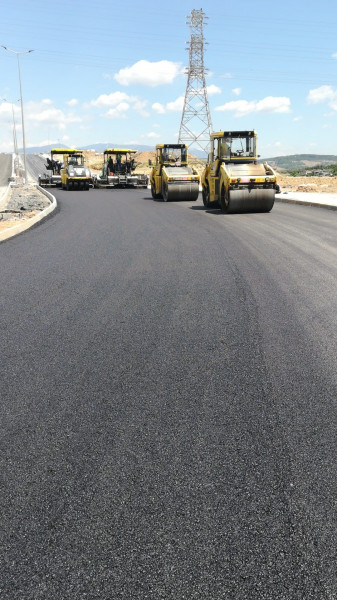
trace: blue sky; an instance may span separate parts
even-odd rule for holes
[[[256,129],[258,133],[259,153],[264,157],[300,153],[337,154],[337,3],[332,0],[306,1],[272,3],[268,0],[244,1],[235,4],[216,0],[205,0],[201,6],[188,0],[172,0],[168,3],[143,0],[132,0],[100,2],[93,1],[2,0],[0,11],[0,44],[18,51],[34,49],[32,53],[20,56],[27,147],[52,143],[80,147],[100,142],[104,143],[152,145],[177,141],[186,85],[183,68],[188,65],[187,43],[190,33],[186,20],[192,9],[202,9],[207,14],[205,65],[209,70],[207,81],[213,130]],[[0,47],[0,98],[7,101],[0,101],[0,151],[13,151],[11,101],[14,105],[19,145],[22,141],[17,58]]]

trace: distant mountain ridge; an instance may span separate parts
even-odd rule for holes
[[[93,150],[96,152],[102,152],[108,148],[125,148],[137,150],[140,152],[147,151],[155,151],[155,146],[146,145],[128,144],[124,144],[113,142],[107,142],[105,143],[98,143],[92,144],[85,146],[78,147],[75,149],[82,150]],[[38,146],[26,148],[26,154],[45,153],[50,153],[52,148],[66,148],[70,147],[60,143],[56,143],[50,145]],[[206,158],[207,154],[197,149],[191,148],[189,152],[194,155],[201,158]],[[20,148],[19,151],[21,153],[24,151]],[[177,142],[172,141],[173,144]]]
[[[337,155],[330,155],[308,154],[293,154],[295,155],[282,156],[260,159],[264,162],[268,162],[271,166],[275,166],[277,168],[289,171],[314,167],[318,165],[322,165],[337,164]]]
[[[282,170],[289,171],[314,167],[318,165],[322,165],[337,164],[337,155],[302,154],[293,154],[293,155],[270,157],[261,159],[259,162],[267,162],[276,168]],[[155,146],[130,144],[122,144],[114,142],[107,142],[105,143],[98,143],[86,145],[78,148],[84,150],[92,150],[96,152],[102,152],[107,148],[128,148],[138,150],[139,152],[155,150]],[[48,145],[26,148],[27,154],[38,153],[50,153],[51,148],[57,147],[62,148],[70,147],[63,144]],[[207,158],[206,154],[199,150],[191,147],[189,153],[200,158]],[[22,152],[22,148],[18,151]]]

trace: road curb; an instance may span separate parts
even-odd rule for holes
[[[337,205],[325,204],[312,201],[308,200],[304,200],[292,199],[278,197],[277,196],[276,201],[284,203],[288,203],[300,205],[316,207],[325,208],[331,210],[337,210]]]
[[[50,214],[57,208],[57,202],[55,197],[51,193],[37,185],[35,187],[45,195],[51,202],[51,204],[38,214],[31,218],[24,221],[13,227],[3,230],[0,234],[0,242],[4,241],[21,233],[26,230],[30,228]],[[8,194],[8,190],[6,191],[6,198]]]

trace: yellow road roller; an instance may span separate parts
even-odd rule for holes
[[[269,212],[273,207],[276,193],[280,191],[276,178],[276,174],[272,167],[266,163],[259,163],[257,152],[257,134],[255,130],[249,131],[221,131],[212,133],[210,141],[211,148],[207,163],[202,176],[202,190],[203,202],[206,208],[216,208],[220,207],[223,213],[256,212]]]
[[[63,166],[61,169],[61,177],[62,189],[72,190],[76,189],[81,190],[89,190],[90,185],[92,185],[92,177],[90,169],[85,163],[84,155],[82,150],[68,149],[63,149]]]
[[[163,198],[164,202],[185,200],[186,201],[194,201],[198,199],[200,178],[196,169],[188,165],[188,153],[186,144],[158,144],[156,147],[156,162],[152,170],[150,178],[152,198],[157,199]]]

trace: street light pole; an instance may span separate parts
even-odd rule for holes
[[[20,68],[19,55],[22,54],[27,54],[33,52],[33,50],[23,51],[21,52],[10,49],[8,47],[2,46],[7,51],[11,52],[17,56],[18,68],[19,79],[20,93],[21,111],[22,127],[23,143],[24,165],[24,183],[28,182],[27,181],[26,157],[25,135],[24,122],[23,99],[22,94],[21,77]]]

